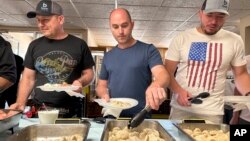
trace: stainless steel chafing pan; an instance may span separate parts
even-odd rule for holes
[[[174,123],[174,124],[179,130],[180,134],[184,134],[188,136],[191,140],[194,140],[194,138],[193,138],[188,134],[184,131],[184,129],[188,129],[193,130],[196,128],[199,128],[201,131],[206,130],[222,130],[224,133],[229,132],[230,128],[229,130],[229,125],[223,124],[214,124],[198,123]]]
[[[160,125],[157,121],[145,120],[137,127],[132,129],[133,130],[137,131],[141,131],[146,128],[154,129],[158,131],[160,133],[160,137],[164,139],[166,141],[175,141],[175,139]],[[101,141],[108,141],[109,131],[110,131],[115,127],[120,127],[122,128],[127,126],[129,121],[127,120],[107,120],[102,134]]]
[[[22,115],[22,112],[18,110],[4,109],[0,109],[0,132],[2,132],[9,129],[14,127],[18,125]]]
[[[8,138],[7,141],[20,141],[18,140],[22,139],[22,141],[39,141],[46,140],[53,141],[57,139],[58,140],[64,140],[68,141],[64,138],[72,137],[71,138],[78,136],[80,136],[84,139],[82,140],[85,141],[87,138],[88,132],[90,127],[90,123],[84,123],[80,124],[42,124],[32,125],[25,128],[20,131],[21,132],[16,133]],[[74,139],[77,141],[80,141],[76,139]]]

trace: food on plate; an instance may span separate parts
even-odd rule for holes
[[[185,128],[184,130],[183,128],[183,130],[197,141],[229,141],[230,134],[228,133],[230,132],[225,132],[225,133],[221,130],[201,130],[200,128],[196,128],[193,130]]]
[[[68,82],[64,82],[60,85],[63,86],[69,86],[71,84],[66,83]]]
[[[111,106],[116,107],[125,108],[131,106],[131,104],[130,103],[117,100],[111,100],[110,102]]]
[[[76,134],[74,135],[69,136],[55,137],[43,137],[34,139],[31,141],[83,141],[83,137],[80,135]]]
[[[61,83],[63,84],[57,84],[59,83],[54,84],[48,83],[44,84],[45,87],[62,87],[69,86],[71,85],[65,82]]]
[[[108,141],[164,141],[164,139],[160,137],[160,133],[156,130],[154,129],[146,128],[139,132],[132,129],[127,129],[129,128],[125,127],[123,129],[119,127],[115,127],[110,131],[109,132],[109,136]]]

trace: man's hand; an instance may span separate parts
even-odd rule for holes
[[[192,94],[190,94],[190,93],[186,91],[182,91],[181,93],[176,94],[177,98],[177,103],[178,101],[179,105],[184,106],[191,106],[190,100],[189,102],[188,99],[191,98]]]
[[[25,107],[26,106],[19,103],[15,103],[11,105],[10,105],[9,109],[19,110],[24,111]]]
[[[146,91],[146,105],[148,105],[152,108],[150,109],[158,110],[160,105],[166,100],[167,96],[164,88],[162,88],[158,86],[149,86]]]
[[[77,86],[80,87],[76,90],[74,90],[74,92],[81,93],[82,93],[82,89],[83,89],[82,83],[78,80],[75,80],[72,84],[73,86]]]
[[[101,98],[107,102],[109,102],[110,98],[109,94],[107,93],[103,95],[102,96]]]

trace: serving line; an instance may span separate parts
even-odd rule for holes
[[[188,139],[178,131],[178,129],[171,123],[178,123],[181,121],[176,121],[160,119],[145,119],[148,120],[158,121],[164,129],[168,131],[172,137],[178,141],[188,141]],[[100,123],[96,123],[93,119],[85,119],[89,121],[91,125],[88,133],[87,140],[88,141],[100,141],[101,139],[101,138],[105,124]],[[19,122],[19,126],[17,127],[15,127],[14,131],[17,132],[26,127],[31,126],[29,125],[39,124],[39,119],[37,118],[21,118]],[[7,138],[12,135],[10,131],[8,130],[1,133],[0,134],[0,141],[6,141]]]

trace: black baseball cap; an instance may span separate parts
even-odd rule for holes
[[[63,13],[62,7],[57,3],[51,0],[42,0],[37,4],[36,11],[31,11],[27,13],[27,17],[30,18],[35,18],[37,14],[38,15],[45,16],[58,15],[62,15]]]

